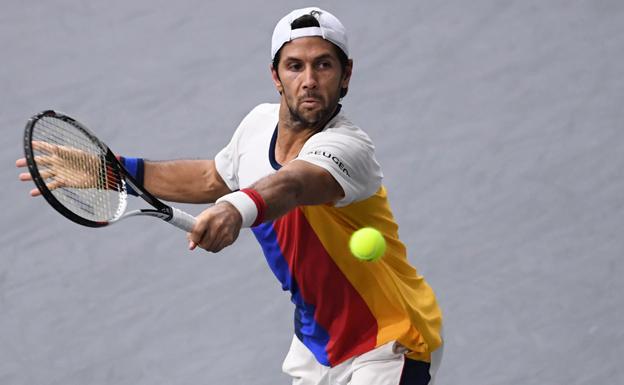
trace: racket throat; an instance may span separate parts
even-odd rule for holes
[[[173,213],[171,207],[161,207],[163,208],[155,209],[144,209],[138,210],[139,212],[140,213],[136,215],[146,215],[155,217],[168,221],[173,217]]]
[[[143,209],[135,210],[127,212],[121,217],[111,222],[115,222],[120,219],[135,216],[147,216],[159,218],[166,221],[170,221],[173,215],[170,207],[164,207],[159,209]]]
[[[191,232],[196,222],[196,218],[195,217],[176,208],[167,206],[156,209],[145,209],[137,210],[126,213],[123,217],[134,216],[147,216],[156,217],[168,222],[173,225],[187,232]]]

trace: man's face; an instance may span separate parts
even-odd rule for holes
[[[273,79],[277,89],[282,95],[282,105],[285,103],[290,112],[291,117],[294,123],[298,123],[305,127],[314,127],[325,122],[335,110],[340,98],[340,93],[342,88],[348,87],[352,66],[351,60],[343,71],[334,46],[329,42],[319,37],[306,37],[293,40],[282,47],[280,59],[277,70],[272,68]]]

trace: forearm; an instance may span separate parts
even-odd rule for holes
[[[335,202],[344,196],[343,190],[328,172],[318,167],[302,161],[291,163],[276,173],[263,178],[251,186],[255,190],[261,195],[266,204],[265,220],[273,220],[280,217],[296,207],[304,205],[315,205]]]
[[[147,190],[158,198],[174,202],[193,203],[211,203],[221,196],[230,192],[218,173],[213,160],[184,160],[162,161],[146,161],[144,163],[144,186]]]
[[[221,202],[207,209],[197,216],[197,222],[189,237],[190,242],[189,246],[192,250],[198,245],[207,250],[216,252],[229,245],[236,239],[241,227],[255,226],[263,222],[276,219],[287,213],[299,205],[315,205],[336,202],[344,196],[344,191],[328,171],[304,161],[293,161],[276,173],[272,175],[262,178],[247,189],[226,195]]]
[[[250,187],[256,190],[262,197],[266,204],[265,220],[273,220],[285,214],[297,206],[301,204],[303,193],[303,184],[298,180],[290,176],[286,171],[271,175],[261,179]]]

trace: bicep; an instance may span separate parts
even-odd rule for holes
[[[323,168],[302,160],[294,160],[275,173],[260,179],[250,187],[258,192],[266,204],[265,219],[272,220],[282,216],[297,206],[308,205],[332,204],[341,199],[344,195],[342,188],[330,173]]]
[[[313,205],[329,203],[334,203],[344,197],[344,190],[328,170],[304,160],[294,160],[282,168],[279,172],[289,173],[292,178],[296,180],[299,187],[297,201],[297,205]]]

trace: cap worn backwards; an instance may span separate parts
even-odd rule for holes
[[[305,37],[318,36],[333,43],[337,46],[349,57],[347,36],[345,27],[335,16],[326,11],[316,7],[309,7],[292,11],[278,22],[273,32],[272,39],[271,54],[271,58],[274,59],[276,54],[284,44],[298,38]],[[304,15],[312,15],[319,21],[319,27],[309,27],[292,29],[291,25],[293,21]]]

